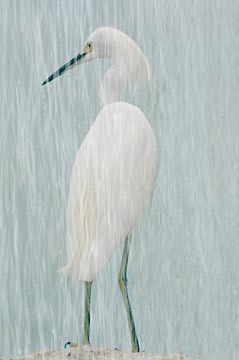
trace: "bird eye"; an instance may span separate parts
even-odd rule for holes
[[[88,43],[88,47],[91,49],[92,48],[92,44],[90,43]]]

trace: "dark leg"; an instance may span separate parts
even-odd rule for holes
[[[92,281],[90,282],[85,282],[85,291],[84,310],[84,330],[83,341],[83,345],[86,345],[90,343],[90,309],[91,295],[91,291]]]
[[[121,291],[125,307],[131,339],[132,348],[132,352],[138,352],[140,351],[138,339],[136,334],[135,325],[134,323],[132,311],[129,299],[127,287],[127,269],[129,252],[131,240],[131,236],[127,236],[125,240],[124,249],[122,259],[121,266],[119,274],[118,279],[119,286]]]

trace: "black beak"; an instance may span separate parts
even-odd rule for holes
[[[79,54],[75,57],[70,60],[70,61],[63,65],[55,72],[46,79],[41,85],[44,85],[50,82],[56,78],[60,76],[66,72],[68,70],[72,68],[77,65],[77,64],[81,59],[85,57],[87,53],[81,53],[83,54]]]

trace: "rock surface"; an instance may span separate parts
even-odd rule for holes
[[[188,357],[181,355],[164,355],[150,354],[145,352],[135,353],[125,353],[118,350],[112,349],[98,348],[90,346],[78,346],[76,347],[71,347],[59,352],[52,350],[45,350],[40,352],[34,353],[20,357],[11,358],[8,360],[72,360],[193,360]]]

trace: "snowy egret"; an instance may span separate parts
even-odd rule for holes
[[[121,240],[125,240],[122,260],[118,280],[126,311],[133,352],[139,351],[139,344],[137,336],[127,289],[127,268],[132,229],[139,219],[142,212],[149,200],[155,185],[157,153],[155,137],[152,129],[147,119],[140,109],[128,103],[119,101],[126,90],[136,91],[142,82],[150,80],[150,70],[148,62],[143,53],[136,43],[124,33],[118,30],[106,27],[97,29],[88,39],[81,53],[61,67],[46,80],[42,85],[51,81],[76,65],[98,58],[111,58],[111,66],[105,75],[100,87],[100,100],[103,107],[82,143],[75,159],[70,181],[67,222],[68,226],[68,261],[64,269],[65,273],[71,273],[75,280],[83,280],[85,284],[85,308],[83,344],[88,344],[90,336],[90,314],[91,286],[94,278],[107,261]]]

